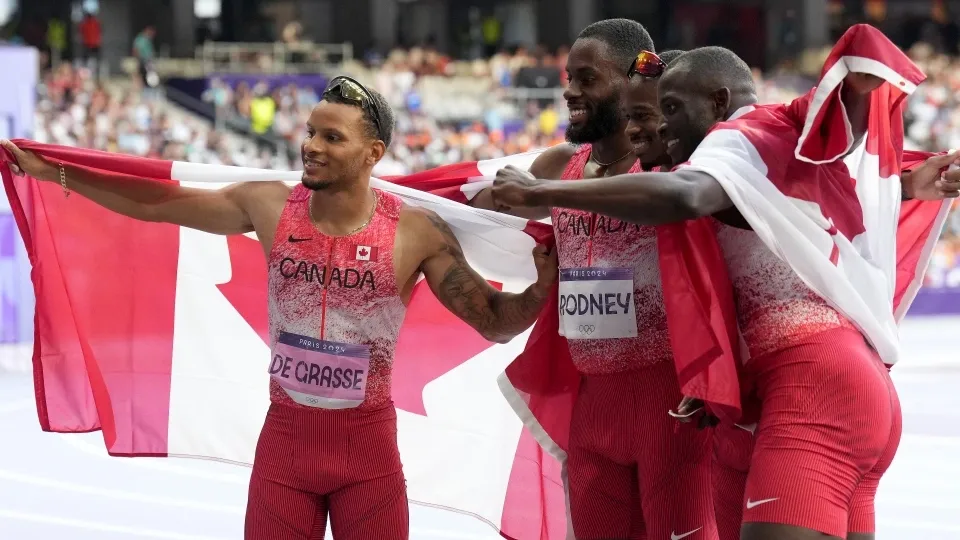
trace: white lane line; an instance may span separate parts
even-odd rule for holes
[[[168,540],[231,540],[224,537],[212,537],[149,529],[129,527],[98,522],[87,521],[7,510],[0,510],[0,518],[63,526],[105,532]],[[410,534],[411,538],[432,538],[448,540],[485,540],[484,536],[473,534],[460,533],[446,530],[424,529],[411,529]]]
[[[152,505],[159,505],[236,515],[244,515],[245,508],[241,506],[212,504],[205,502],[158,496],[105,488],[94,487],[40,477],[0,469],[0,479],[4,479],[25,484],[107,498],[111,498],[146,503]]]
[[[243,486],[249,486],[249,468],[237,466],[239,470],[246,471],[246,474],[235,474],[218,473],[178,466],[170,463],[171,458],[151,458],[147,457],[129,458],[117,458],[110,456],[102,445],[92,444],[73,434],[61,434],[61,439],[67,444],[80,452],[100,458],[110,460],[115,463],[121,463],[125,466],[132,466],[161,472],[165,474],[176,474],[204,480],[214,481]]]
[[[960,502],[954,498],[939,500],[941,499],[918,499],[916,498],[906,499],[895,497],[886,497],[881,495],[877,497],[877,502],[883,506],[901,508],[905,507],[926,510],[939,510],[943,511],[950,510],[960,510]],[[905,485],[901,488],[917,487],[916,485],[910,486]],[[906,492],[900,491],[901,495]]]
[[[141,528],[128,527],[97,522],[63,518],[53,516],[6,510],[0,509],[0,518],[77,528],[95,531],[122,534],[126,536],[132,536],[170,540],[230,540],[229,538],[221,537],[204,536]]]
[[[922,529],[922,530],[946,532],[960,532],[960,526],[948,524],[949,523],[928,522],[884,519],[877,518],[878,532],[883,533],[885,528],[898,528],[913,531]]]
[[[27,399],[21,400],[0,404],[0,414],[6,414],[22,410],[35,405],[35,400]]]
[[[499,534],[489,535],[482,535],[475,533],[470,533],[456,532],[449,530],[427,529],[420,529],[414,528],[410,530],[410,539],[433,538],[447,540],[486,540],[490,538],[500,538]]]

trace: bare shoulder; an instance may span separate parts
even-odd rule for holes
[[[227,198],[240,207],[252,217],[266,213],[279,215],[291,193],[293,188],[285,183],[277,181],[271,182],[240,182],[224,187],[222,191]]]
[[[425,208],[404,204],[400,213],[394,249],[395,257],[395,265],[402,282],[405,277],[426,269],[424,264],[451,255],[457,258],[462,257],[462,251],[456,238],[449,225],[435,212]]]
[[[568,143],[563,143],[549,148],[541,154],[536,159],[531,165],[529,170],[532,175],[538,178],[545,179],[555,179],[560,178],[567,164],[577,151],[577,147]]]
[[[404,204],[401,210],[398,225],[398,236],[402,235],[404,240],[411,240],[427,244],[439,242],[455,237],[448,224],[435,211],[421,207]]]
[[[278,200],[286,201],[292,191],[292,187],[283,182],[277,181],[261,182],[239,182],[223,187],[223,192],[236,201],[240,203],[254,203],[266,201],[274,202]]]

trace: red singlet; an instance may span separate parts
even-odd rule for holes
[[[269,309],[272,346],[276,350],[281,333],[318,339],[326,342],[369,347],[369,368],[361,366],[352,373],[349,382],[365,384],[365,398],[358,408],[369,410],[382,407],[391,401],[391,368],[396,344],[406,309],[399,295],[393,261],[394,242],[402,201],[394,195],[374,189],[379,200],[371,222],[357,233],[343,237],[333,237],[322,234],[314,227],[309,212],[310,190],[297,185],[283,210],[269,261]],[[287,371],[273,374],[270,387],[272,401],[290,406],[308,406],[302,392],[280,386],[292,378],[296,384],[307,378],[306,385],[335,386],[337,382],[302,367],[295,360]],[[324,408],[345,408],[334,399],[322,400],[317,406]]]
[[[636,337],[612,339],[568,339],[572,360],[580,372],[586,374],[606,374],[624,372],[663,361],[672,359],[667,329],[654,228],[632,224],[613,218],[579,210],[552,208],[551,213],[558,249],[560,269],[591,267],[610,268],[617,267],[630,268],[633,272],[633,300],[638,328]],[[580,180],[591,153],[591,144],[581,146],[569,162],[562,176],[562,180]],[[643,171],[638,160],[629,172],[634,173]]]

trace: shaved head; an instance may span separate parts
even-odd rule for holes
[[[606,43],[608,56],[625,74],[639,52],[643,50],[654,52],[654,44],[648,32],[643,25],[636,21],[623,18],[615,18],[594,22],[582,30],[577,39],[593,39]]]
[[[669,65],[665,75],[675,71],[696,74],[693,80],[700,86],[711,89],[728,88],[733,94],[756,93],[752,72],[748,65],[734,52],[726,48],[714,46],[707,46],[676,55],[672,61],[663,60]]]
[[[657,54],[668,67],[674,60],[675,60],[682,55],[685,54],[685,51],[679,50],[668,50]]]
[[[742,107],[756,104],[757,100],[753,76],[749,66],[733,52],[725,48],[712,46],[692,50],[682,54],[671,62],[661,78],[658,90],[661,110],[664,118],[663,135],[674,163],[681,163],[687,160],[712,127],[717,123],[728,119],[731,114]]]

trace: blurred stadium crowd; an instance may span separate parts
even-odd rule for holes
[[[562,143],[567,113],[562,98],[566,49],[555,51],[517,49],[499,52],[485,60],[455,61],[429,48],[412,48],[347,66],[342,70],[383,92],[397,112],[397,131],[392,149],[374,172],[379,175],[406,174],[442,164],[497,157]],[[251,132],[285,140],[287,150],[273,151],[243,136],[215,128],[212,123],[172,104],[159,94],[141,91],[135,81],[101,82],[87,69],[64,63],[44,73],[39,87],[35,138],[40,141],[178,160],[280,169],[299,169],[298,151],[306,117],[318,99],[317,90],[289,85],[269,90],[266,83],[231,85],[215,79],[202,97],[219,112],[249,122]],[[960,147],[960,59],[937,53],[931,47],[920,42],[909,53],[928,75],[928,81],[910,98],[906,115],[909,148],[934,150]],[[754,72],[763,102],[787,101],[809,89],[826,51],[808,51],[798,63],[769,73]],[[935,286],[960,286],[960,211],[954,211],[927,278]],[[548,86],[517,97],[517,84],[531,78],[540,80],[524,86]]]

